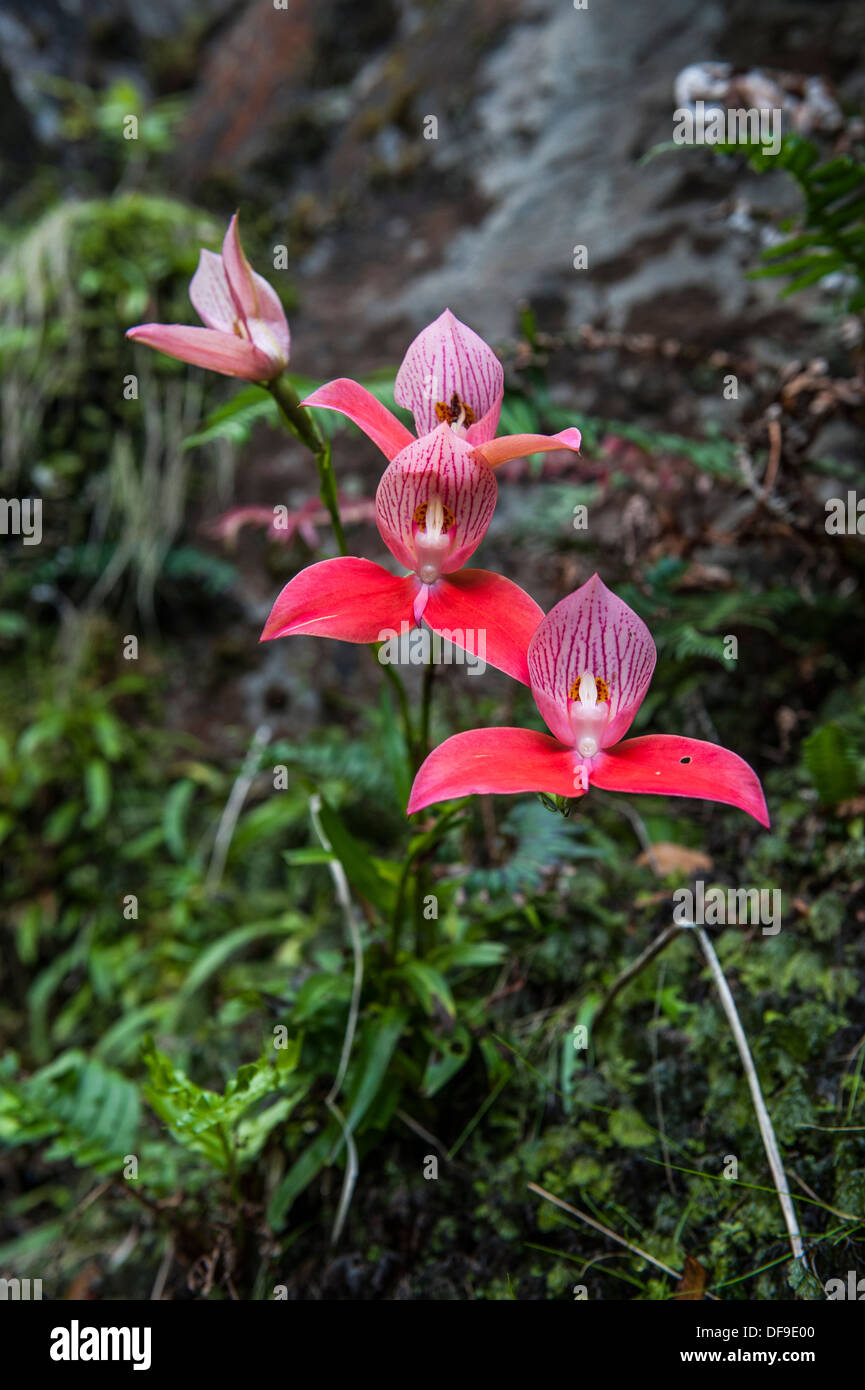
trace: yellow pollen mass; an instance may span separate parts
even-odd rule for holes
[[[597,697],[598,703],[602,703],[609,702],[610,696],[609,684],[602,678],[596,677],[595,681],[597,692]],[[580,689],[580,677],[577,677],[568,690],[568,698],[572,701],[578,701]]]
[[[428,519],[431,531],[436,531],[441,535],[445,535],[453,526],[455,522],[455,517],[453,512],[437,498],[431,502],[426,501],[419,504],[414,512],[413,521],[421,532],[426,533]],[[433,516],[428,516],[431,504],[433,508]]]
[[[476,417],[470,406],[459,398],[458,394],[454,392],[449,403],[443,401],[437,403],[435,409],[438,420],[442,423],[454,424],[460,421],[465,425],[469,425],[475,422]]]

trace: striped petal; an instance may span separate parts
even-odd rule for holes
[[[390,462],[403,449],[413,442],[414,438],[408,429],[374,396],[357,382],[345,377],[330,382],[317,389],[301,403],[305,406],[313,406],[340,412],[361,429],[382,451]]]
[[[409,798],[407,814],[413,814],[436,802],[473,794],[495,793],[512,794],[535,791],[576,798],[583,793],[574,787],[574,753],[549,735],[517,728],[503,727],[467,731],[451,737],[431,752],[417,773]]]
[[[540,712],[551,731],[564,742],[575,744],[574,708],[574,683],[586,673],[606,683],[606,695],[598,685],[600,706],[606,721],[599,733],[600,747],[607,748],[623,737],[636,714],[649,686],[657,655],[654,642],[645,624],[624,602],[611,592],[595,574],[587,583],[556,605],[540,624],[529,646],[528,663],[531,687]]]
[[[145,324],[128,330],[126,336],[134,341],[144,343],[179,360],[232,376],[254,381],[267,381],[275,375],[273,360],[248,340],[208,328],[177,325]]]
[[[504,576],[478,569],[462,569],[432,585],[423,613],[424,622],[433,630],[526,685],[529,681],[526,653],[531,638],[543,616],[542,610],[526,592]]]
[[[448,425],[444,425],[410,444],[394,458],[382,476],[375,499],[378,528],[393,556],[408,568],[416,570],[425,583],[433,583],[439,576],[459,569],[479,545],[493,516],[497,495],[496,475]]]
[[[290,335],[288,323],[279,297],[269,283],[251,268],[240,242],[237,213],[231,219],[222,247],[222,260],[229,289],[254,343],[282,366],[287,364],[290,354]]]
[[[189,286],[189,298],[206,327],[229,334],[238,334],[238,327],[241,321],[239,312],[230,288],[221,256],[203,248],[200,253],[198,266]]]
[[[464,415],[465,436],[470,443],[479,443],[492,438],[497,428],[504,388],[503,368],[492,349],[475,333],[446,309],[439,317],[416,337],[406,353],[396,378],[394,395],[398,403],[413,413],[418,435],[423,436],[444,422],[454,424]]]
[[[649,735],[628,740],[600,753],[593,761],[590,776],[591,784],[605,790],[690,797],[732,805],[746,812],[768,829],[770,821],[764,795],[759,779],[747,762],[730,751],[712,743],[673,735]]]
[[[285,586],[274,603],[260,640],[266,641],[285,636],[302,634],[331,637],[354,643],[371,643],[380,640],[382,631],[388,629],[399,631],[403,621],[414,627],[413,600],[419,586],[415,576],[398,577],[378,565],[363,558],[339,557],[317,563],[304,569]]]

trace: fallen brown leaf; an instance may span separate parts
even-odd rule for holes
[[[704,1299],[707,1273],[704,1267],[695,1259],[686,1254],[683,1274],[676,1290],[676,1301],[698,1301]]]
[[[643,852],[636,860],[637,865],[651,867],[658,876],[679,873],[686,876],[698,871],[710,871],[714,865],[712,859],[706,854],[672,842],[659,842],[652,845],[651,851]]]

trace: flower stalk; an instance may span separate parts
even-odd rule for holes
[[[299,395],[284,374],[265,384],[276,402],[283,420],[290,432],[309,449],[315,459],[319,474],[321,499],[330,514],[335,538],[341,555],[347,555],[347,545],[340,515],[335,474],[333,469],[330,444],[321,431],[310,411],[301,404]]]

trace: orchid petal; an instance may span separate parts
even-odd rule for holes
[[[596,574],[586,583],[554,607],[541,622],[528,649],[528,664],[531,687],[540,712],[551,731],[563,741],[573,743],[574,735],[569,713],[569,693],[575,680],[587,671],[606,682],[609,694],[609,715],[600,740],[602,748],[611,746],[624,735],[636,714],[649,686],[657,655],[654,642],[645,624],[623,601],[610,591]]]
[[[357,382],[346,378],[340,378],[323,385],[306,397],[302,404],[340,412],[360,428],[385,455],[389,461],[415,440],[412,434],[379,400]]]
[[[429,590],[429,597],[423,616],[427,625],[434,631],[526,685],[529,681],[526,653],[531,638],[543,616],[543,611],[525,591],[503,576],[483,570],[464,569],[438,581]],[[473,635],[469,641],[456,639],[455,633],[465,638],[469,632]]]
[[[259,348],[283,366],[288,362],[290,354],[290,337],[289,328],[279,296],[269,283],[251,268],[240,242],[237,213],[231,219],[222,247],[222,260],[229,288],[252,339]]]
[[[583,793],[574,786],[574,753],[546,734],[517,728],[503,727],[467,731],[451,737],[432,751],[418,771],[409,798],[407,814],[412,814],[436,802],[478,793],[515,793],[536,791],[576,798]]]
[[[383,539],[395,558],[407,567],[414,569],[419,565],[417,517],[419,508],[437,498],[452,516],[438,572],[449,574],[463,565],[480,543],[488,527],[495,508],[497,485],[494,473],[448,425],[443,426],[411,443],[393,459],[381,478],[376,497],[377,524]]]
[[[129,329],[125,335],[135,342],[142,342],[179,360],[228,375],[254,381],[270,380],[275,373],[272,359],[247,340],[230,334],[206,328],[176,325],[146,324]]]
[[[764,795],[759,779],[749,764],[736,754],[712,743],[674,735],[647,735],[628,740],[602,752],[593,760],[590,772],[590,784],[604,790],[690,797],[732,805],[746,812],[767,829],[770,823]]]
[[[492,468],[512,459],[537,453],[566,449],[579,453],[581,442],[581,432],[575,428],[569,428],[553,436],[534,434],[521,434],[501,436],[478,445],[476,452],[482,456]]]
[[[403,621],[414,627],[412,604],[419,585],[415,576],[397,577],[377,564],[362,558],[338,557],[313,564],[300,572],[285,586],[274,603],[260,640],[265,641],[279,637],[302,634],[331,637],[354,643],[372,643],[382,639],[380,634],[387,629],[399,632]]]
[[[412,411],[419,437],[433,430],[442,422],[455,423],[461,406],[468,407],[472,417],[467,420],[466,437],[470,443],[479,443],[492,438],[497,428],[503,394],[504,370],[492,349],[472,330],[455,317],[448,309],[420,332],[408,348],[396,378],[394,392],[397,403]],[[445,413],[451,411],[453,402],[454,418]]]
[[[200,253],[198,266],[189,285],[189,296],[193,306],[208,329],[236,335],[240,317],[234,298],[231,292],[221,256],[203,248]]]

